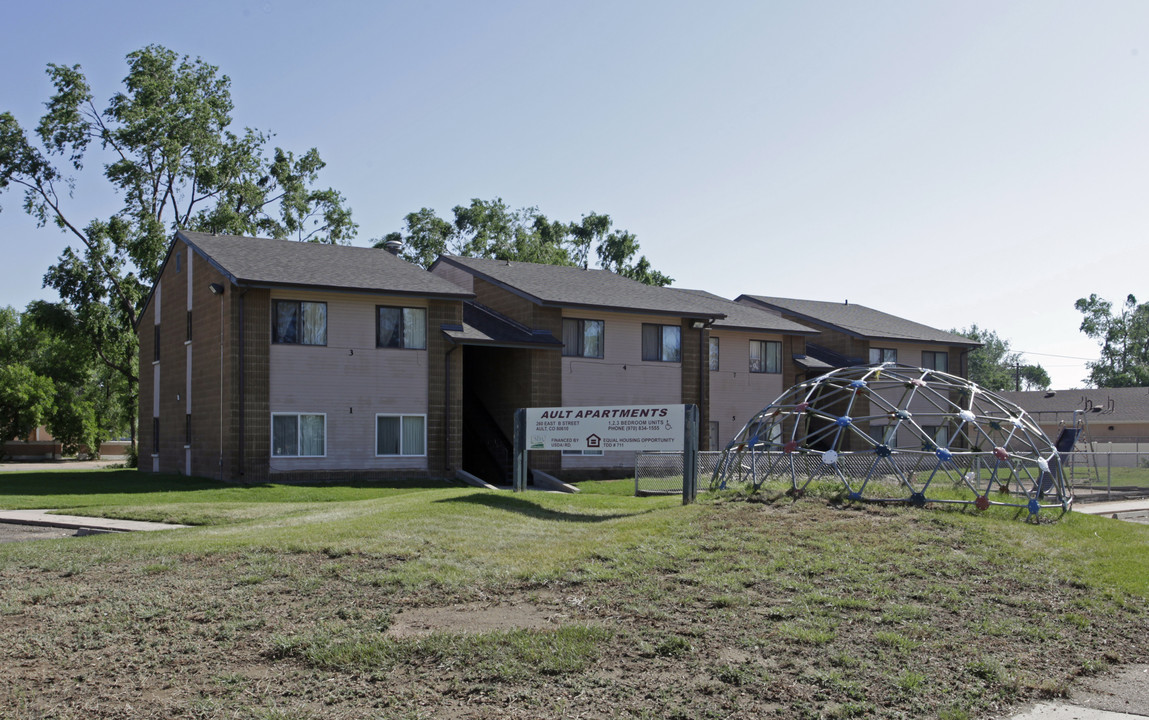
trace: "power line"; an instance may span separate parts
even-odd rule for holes
[[[1086,361],[1093,361],[1098,358],[1095,358],[1072,356],[1037,352],[1020,350],[1014,350],[1010,349],[1014,352],[1024,354],[1070,359]]]

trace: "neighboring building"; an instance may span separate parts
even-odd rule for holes
[[[712,322],[708,333],[709,421],[708,444],[703,444],[703,449],[722,450],[751,418],[809,372],[820,374],[831,369],[829,365],[806,355],[806,339],[819,335],[817,331],[776,314],[738,303],[704,291],[679,289],[701,305],[727,316]]]
[[[183,232],[177,233],[138,322],[140,349],[140,468],[145,471],[178,473],[251,483],[275,479],[326,479],[352,470],[356,477],[446,475],[458,466],[461,413],[461,365],[441,327],[463,329],[462,302],[467,292],[383,250]]]
[[[998,394],[1017,404],[1027,411],[1050,438],[1055,440],[1063,427],[1083,426],[1085,431],[1083,442],[1093,443],[1096,450],[1141,451],[1149,444],[1149,387],[1130,387],[1126,388],[1075,389],[1052,391],[1005,391]],[[1079,444],[1078,449],[1088,449]]]
[[[55,439],[44,426],[39,426],[25,438],[5,442],[1,455],[10,459],[23,461],[38,460],[59,460],[64,458],[62,443]],[[104,440],[100,446],[100,458],[109,459],[126,456],[131,444],[129,440]],[[85,445],[78,448],[77,457],[90,457],[90,449]]]
[[[821,334],[806,343],[806,352],[811,357],[833,367],[842,367],[890,362],[942,371],[965,378],[968,374],[968,352],[982,344],[964,337],[856,304],[749,295],[743,294],[735,302],[778,314],[784,318],[818,329]],[[923,426],[938,446],[947,447],[954,439],[954,429],[940,424],[936,426]],[[863,431],[875,438],[884,438],[893,422],[885,418],[878,418],[865,424]],[[871,416],[869,401],[856,403],[850,414],[857,417]],[[806,375],[812,377],[825,373],[825,368],[811,368]],[[916,398],[908,407],[926,409]],[[891,404],[898,405],[898,398],[888,398]]]

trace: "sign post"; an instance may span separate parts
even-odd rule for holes
[[[696,499],[698,487],[697,474],[697,467],[699,428],[699,413],[697,405],[687,405],[685,409],[685,429],[683,443],[683,505],[692,504]]]

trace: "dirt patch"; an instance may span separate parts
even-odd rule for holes
[[[525,603],[492,605],[478,604],[464,604],[447,607],[423,607],[404,610],[394,617],[386,633],[395,637],[413,637],[439,632],[470,634],[521,629],[553,629],[559,626],[554,613]]]

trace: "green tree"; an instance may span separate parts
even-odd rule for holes
[[[148,289],[156,278],[172,232],[181,229],[337,243],[353,238],[357,228],[340,192],[314,186],[324,164],[315,148],[299,156],[281,148],[267,149],[271,135],[254,129],[231,130],[230,78],[200,59],[193,60],[155,44],[127,55],[128,74],[105,108],[99,109],[80,66],[48,65],[47,73],[55,90],[31,138],[10,112],[0,112],[0,192],[12,187],[23,190],[23,208],[42,227],[52,223],[73,239],[43,278],[75,312],[75,328],[106,367],[122,375],[132,389],[137,385],[135,324]],[[117,191],[123,205],[106,217],[83,222],[69,211],[70,196],[92,154],[102,163],[104,180]]]
[[[969,379],[987,389],[994,391],[1021,389],[1031,390],[1038,389],[1048,389],[1051,382],[1049,375],[1039,363],[1035,365],[1022,363],[1020,354],[1011,350],[1009,341],[999,337],[995,331],[980,328],[974,323],[969,328],[950,331],[957,334],[982,343],[981,347],[971,350],[968,356]]]
[[[392,232],[375,241],[373,246],[382,247],[391,240],[403,241],[402,257],[427,268],[441,255],[446,254],[548,264],[588,267],[592,249],[598,258],[600,267],[648,284],[669,285],[673,279],[653,269],[645,256],[638,255],[639,245],[635,236],[624,230],[613,230],[610,216],[592,212],[573,222],[551,221],[534,206],[513,210],[500,198],[488,201],[473,198],[469,206],[460,205],[453,208],[453,222],[439,217],[433,209],[424,208],[405,216],[405,232]]]
[[[1086,380],[1097,387],[1133,387],[1149,385],[1149,304],[1139,304],[1133,294],[1128,295],[1123,305],[1115,310],[1111,302],[1092,294],[1087,298],[1078,299],[1074,307],[1084,315],[1079,330],[1098,342],[1101,347],[1101,357],[1096,361],[1087,363],[1091,373]]]

